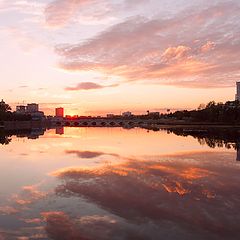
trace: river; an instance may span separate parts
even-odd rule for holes
[[[137,128],[130,129],[116,128],[67,128],[51,129],[44,131],[35,131],[8,136],[1,135],[0,156],[0,240],[6,240],[52,239],[57,240],[136,240],[140,239],[149,240],[167,239],[186,240],[190,239],[199,240],[240,239],[239,225],[240,221],[240,165],[239,156],[235,142],[215,140],[211,141],[206,136],[202,137],[180,134],[167,130],[153,131]]]

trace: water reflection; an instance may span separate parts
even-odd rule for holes
[[[31,129],[15,130],[0,130],[0,144],[4,145],[5,144],[9,144],[11,141],[11,137],[14,136],[18,137],[19,138],[37,139],[41,136],[43,136],[46,130],[47,129],[39,128],[35,128]]]
[[[228,149],[234,148],[237,152],[237,156],[235,160],[240,161],[240,133],[239,129],[235,128],[223,128],[225,127],[217,128],[203,128],[199,129],[194,127],[192,128],[171,128],[167,129],[167,131],[175,134],[181,136],[191,136],[197,139],[200,145],[206,145],[210,147],[211,148],[217,148],[215,147],[222,148],[224,147]]]
[[[0,133],[0,144],[5,145],[9,144],[10,143],[12,139],[9,137],[5,135],[1,135]]]
[[[57,127],[56,130],[56,134],[59,135],[63,135],[64,133],[64,127]]]
[[[193,136],[193,137],[198,139],[198,142],[202,145],[206,144],[207,145],[212,148],[219,147],[224,147],[228,149],[232,148],[236,149],[240,149],[240,132],[238,129],[232,128],[215,128],[211,127],[213,128],[198,129],[200,128],[170,128],[166,130],[177,135],[184,136]]]
[[[206,145],[212,148],[220,147],[220,148],[224,147],[228,149],[240,149],[240,130],[233,128],[223,128],[225,127],[216,128],[212,127],[210,128],[182,127],[184,128],[179,127],[173,128],[175,127],[170,127],[166,128],[158,128],[154,131],[166,131],[169,133],[173,133],[179,136],[185,136],[183,137],[190,136],[196,138],[201,145]],[[11,136],[15,135],[20,138],[26,137],[29,139],[36,139],[43,135],[47,129],[37,128],[33,128],[35,129],[5,131],[1,130],[0,133],[0,139],[2,144],[7,144],[11,142]],[[64,135],[64,127],[59,127],[55,128],[55,135]]]
[[[63,169],[53,173],[63,183],[55,189],[57,195],[63,197],[82,197],[111,213],[135,224],[151,223],[156,226],[178,228],[177,233],[180,229],[187,234],[192,234],[196,231],[202,234],[206,231],[213,237],[215,235],[221,238],[234,237],[238,230],[238,225],[240,205],[239,191],[240,189],[239,182],[236,182],[239,176],[239,169],[225,163],[225,159],[229,158],[232,154],[222,154],[204,153],[204,158],[202,154],[187,154],[168,156],[163,156],[157,161],[144,161],[130,160],[118,165],[114,165],[91,169],[77,168]],[[149,231],[145,239],[153,237]],[[179,238],[175,235],[176,239],[185,239]],[[165,231],[158,229],[162,233]]]
[[[219,148],[234,149],[237,151],[236,160],[240,162],[240,131],[236,128],[230,128],[218,127],[220,128],[212,127],[208,128],[190,127],[172,127],[164,128],[154,128],[154,131],[167,131],[168,133],[172,133],[178,136],[182,136],[184,137],[191,136],[198,140],[199,145],[206,145],[211,148]],[[34,128],[36,129],[5,131],[0,131],[0,144],[5,145],[9,144],[12,141],[11,137],[14,135],[20,138],[37,139],[45,133],[46,129],[38,128]],[[55,135],[64,135],[64,127],[59,127],[55,128]],[[79,151],[76,152],[72,151],[65,151],[69,154],[73,154],[82,155]],[[103,155],[100,151],[96,154]],[[84,153],[87,155],[92,153]]]
[[[143,129],[126,130],[119,128],[110,129],[84,128],[66,128],[49,130],[41,129],[28,131],[1,133],[1,137],[12,139],[10,144],[1,146],[0,151],[1,157],[0,166],[2,170],[0,177],[0,239],[14,240],[33,239],[75,240],[82,239],[88,240],[163,239],[214,239],[239,239],[240,203],[240,180],[239,176],[240,166],[235,160],[235,149],[238,149],[238,134],[234,132],[226,134],[191,130],[170,129],[157,132],[148,132]]]

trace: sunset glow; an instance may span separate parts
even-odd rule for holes
[[[53,114],[54,108],[61,106],[65,108],[67,115],[104,115],[109,112],[117,114],[128,110],[134,113],[143,113],[148,110],[157,111],[163,111],[167,108],[174,109],[197,108],[200,103],[206,103],[211,100],[223,102],[234,99],[235,89],[235,82],[240,79],[240,61],[237,54],[240,50],[239,36],[240,32],[240,2],[236,0],[215,0],[211,1],[201,0],[182,0],[178,1],[168,0],[60,0],[26,0],[22,1],[14,0],[0,0],[0,19],[1,81],[2,85],[0,91],[2,97],[14,108],[18,103],[27,102],[38,102],[42,110],[47,114]]]

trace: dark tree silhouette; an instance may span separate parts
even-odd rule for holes
[[[10,111],[11,111],[11,107],[2,100],[0,103],[0,113],[6,113]]]
[[[176,112],[165,115],[164,117],[170,118],[174,118],[178,120],[185,120],[191,122],[205,122],[220,123],[239,124],[240,122],[240,102],[238,101],[229,101],[224,104],[225,103],[216,103],[212,101],[207,104],[205,108],[198,108],[198,110],[194,110],[190,111],[186,110],[182,111],[176,111]]]

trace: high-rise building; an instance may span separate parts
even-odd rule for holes
[[[55,116],[58,117],[64,117],[64,108],[60,107],[61,108],[56,108],[55,111]]]
[[[39,112],[39,105],[35,103],[30,103],[32,104],[27,104],[26,110],[28,113],[32,113]]]
[[[236,89],[237,87],[236,98],[235,99],[239,101],[240,101],[240,82],[236,82]]]

